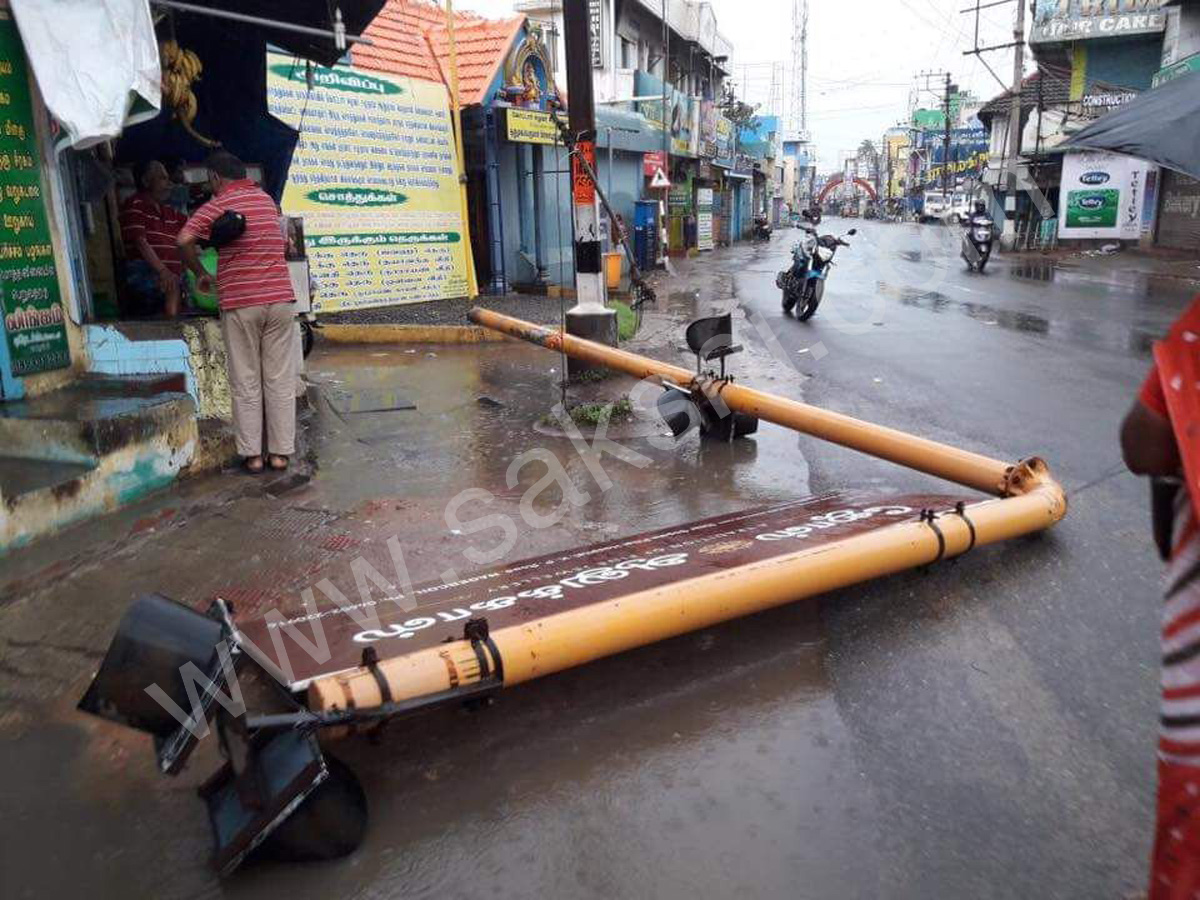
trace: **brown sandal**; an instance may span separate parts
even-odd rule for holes
[[[260,474],[264,471],[264,463],[261,456],[245,457],[242,463],[243,470],[247,473],[255,475]]]
[[[289,460],[287,456],[276,454],[271,454],[268,459],[270,468],[275,471],[283,471],[287,469],[289,465]]]

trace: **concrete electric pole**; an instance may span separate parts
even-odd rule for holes
[[[1001,5],[1011,0],[994,0],[986,4],[975,0],[975,6],[962,10],[962,14],[975,13],[975,46],[963,55],[976,55],[988,71],[1010,93],[1010,109],[1007,145],[999,183],[1004,187],[1005,219],[1001,235],[1001,248],[1011,250],[1016,241],[1016,218],[1018,179],[1018,165],[1021,146],[1021,97],[1023,78],[1025,36],[1025,9],[1027,1],[1032,5],[1033,0],[1016,0],[1016,15],[1012,42],[985,47],[979,46],[980,10]],[[1006,84],[985,60],[983,53],[1005,49],[1014,48],[1013,74],[1011,88]]]
[[[952,87],[950,74],[946,73],[944,79],[944,126],[942,172],[942,192],[948,205],[950,203],[951,189],[951,97]]]
[[[1025,0],[1017,0],[1016,20],[1014,30],[1014,66],[1009,128],[1009,144],[1005,177],[1005,221],[1000,243],[1004,249],[1012,249],[1016,242],[1017,178],[1019,156],[1021,145],[1021,94],[1023,81]]]
[[[617,342],[617,324],[615,311],[607,308],[600,233],[600,212],[592,175],[596,170],[595,138],[596,134],[591,55],[589,51],[589,0],[564,0],[564,46],[567,74],[568,124],[574,143],[571,154],[572,200],[575,244],[574,249],[576,305],[566,313],[566,329],[569,334],[614,346]],[[572,366],[572,373],[590,368],[586,366]]]

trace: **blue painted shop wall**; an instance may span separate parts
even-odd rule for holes
[[[624,219],[627,232],[631,235],[633,225],[636,202],[642,198],[644,180],[642,154],[615,150],[612,155],[611,184],[609,178],[609,155],[607,149],[601,148],[597,150],[598,162],[598,172],[601,187],[605,192],[614,211]]]
[[[535,281],[536,269],[532,262],[536,257],[532,216],[534,205],[532,146],[502,142],[499,148],[501,212],[503,218],[505,265],[509,284],[527,284]],[[547,283],[571,285],[574,281],[571,186],[565,149],[543,145],[542,207],[540,212],[543,258]],[[608,195],[614,211],[623,216],[628,227],[632,227],[635,204],[641,196],[643,181],[643,158],[640,152],[614,150],[610,190],[608,149],[597,147],[597,172],[601,189]]]
[[[1086,73],[1089,88],[1097,82],[1123,87],[1148,90],[1153,76],[1161,66],[1162,35],[1087,41]]]

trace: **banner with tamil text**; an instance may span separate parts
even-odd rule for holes
[[[309,89],[305,65],[280,54],[268,54],[268,100],[271,113],[301,132],[283,196],[283,212],[303,218],[315,288],[314,309],[319,312],[360,309],[465,296],[468,292],[466,268],[469,244],[462,219],[457,160],[447,91],[443,85],[342,66],[313,68],[313,88]]]

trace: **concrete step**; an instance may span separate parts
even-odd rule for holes
[[[111,376],[85,377],[61,389],[29,399],[0,404],[0,452],[7,456],[89,464],[101,457],[151,437],[186,409],[190,415],[195,405],[179,383],[182,375],[162,376]]]
[[[96,467],[79,463],[61,462],[0,455],[0,497],[17,499],[39,491],[70,492],[81,478]]]
[[[108,511],[168,485],[195,463],[201,443],[193,399],[169,376],[105,376],[81,379],[57,391],[26,400],[0,404],[0,554],[76,522]]]

